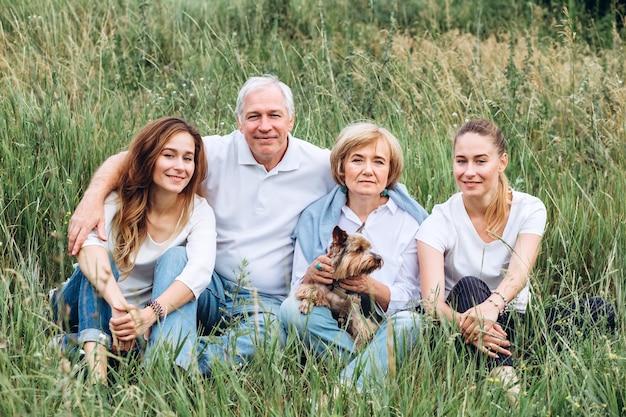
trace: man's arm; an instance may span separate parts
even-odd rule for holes
[[[76,208],[70,220],[68,228],[68,251],[71,256],[76,256],[89,233],[96,227],[98,236],[102,241],[107,241],[104,219],[104,201],[108,194],[117,187],[120,175],[125,164],[124,162],[127,152],[122,152],[108,158],[95,173],[82,199]]]

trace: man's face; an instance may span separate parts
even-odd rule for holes
[[[263,165],[268,172],[275,167],[281,160],[288,146],[288,135],[293,128],[294,118],[289,116],[282,93],[278,86],[271,85],[252,92],[244,99],[242,116],[237,118],[239,129],[243,134],[248,145],[256,161]]]

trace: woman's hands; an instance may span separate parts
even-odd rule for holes
[[[328,253],[317,257],[308,267],[302,281],[304,283],[317,283],[329,285],[333,284],[333,278],[334,270],[331,259]],[[371,293],[374,286],[374,279],[370,276],[366,274],[362,274],[357,276],[344,279],[338,283],[340,287],[346,290],[358,293]]]
[[[113,337],[113,347],[119,351],[127,351],[131,349],[139,336],[144,335],[148,339],[152,325],[156,322],[156,316],[154,311],[151,307],[147,307],[140,309],[133,305],[129,305],[125,308],[115,307],[112,308],[112,317],[109,324]]]
[[[486,353],[489,357],[496,358],[502,354],[510,357],[511,353],[508,349],[511,343],[507,340],[507,334],[497,321],[500,312],[499,307],[490,302],[486,301],[458,315],[458,325],[465,343],[471,343],[480,351]]]
[[[329,285],[333,283],[333,278],[334,270],[331,259],[328,254],[318,256],[308,267],[303,277],[302,282],[307,284],[316,283]]]
[[[344,279],[339,282],[339,286],[345,290],[355,292],[361,294],[372,294],[374,289],[374,285],[375,283],[373,278],[367,274],[362,274],[357,276]]]
[[[389,287],[376,280],[367,273],[356,276],[340,280],[338,284],[342,289],[356,293],[362,294],[366,294],[373,298],[380,307],[385,311],[387,310],[391,296]],[[329,253],[318,257],[309,265],[301,282],[309,284],[316,283],[330,285],[333,283],[333,278],[334,270]]]

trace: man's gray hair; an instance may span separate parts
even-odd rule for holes
[[[292,90],[284,83],[280,81],[274,76],[270,74],[266,74],[262,76],[252,77],[247,80],[239,91],[236,104],[235,113],[239,121],[242,121],[244,101],[249,94],[253,92],[271,85],[275,85],[279,87],[282,93],[284,100],[284,104],[287,110],[290,120],[294,115],[295,111],[294,106]]]

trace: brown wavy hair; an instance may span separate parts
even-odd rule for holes
[[[150,207],[150,192],[153,181],[153,172],[157,160],[168,141],[175,135],[182,132],[187,132],[193,137],[195,146],[194,159],[195,169],[190,181],[181,193],[184,199],[179,227],[186,224],[193,210],[193,204],[194,194],[202,195],[201,184],[207,176],[207,165],[202,138],[195,127],[182,119],[175,117],[164,117],[148,123],[132,141],[127,154],[117,190],[119,202],[119,209],[112,221],[112,236],[114,240],[113,254],[119,270],[122,275],[126,275],[133,268],[135,255],[147,237],[147,218]],[[177,228],[174,233],[181,229]]]
[[[498,183],[498,189],[495,197],[490,203],[487,208],[485,216],[485,220],[487,227],[487,232],[494,235],[505,225],[511,202],[509,198],[509,182],[504,172],[499,172]],[[474,133],[484,137],[491,138],[494,146],[497,150],[500,157],[505,153],[505,138],[501,130],[492,122],[482,119],[477,119],[466,122],[458,131],[454,139],[455,146],[457,138],[467,133]]]

